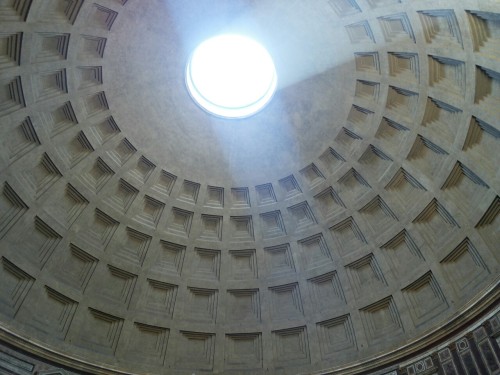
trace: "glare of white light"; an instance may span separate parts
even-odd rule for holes
[[[277,83],[277,77],[272,58],[264,47],[255,41],[247,37],[234,34],[224,34],[209,39],[200,44],[192,54],[187,66],[186,75],[186,83],[190,94],[199,105],[210,113],[227,118],[238,118],[247,117],[254,114],[263,108],[271,99],[275,91]]]

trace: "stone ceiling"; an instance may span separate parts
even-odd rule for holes
[[[500,226],[500,146],[500,3],[495,0],[310,0],[306,1],[262,0],[190,1],[144,0],[0,0],[0,339],[78,369],[100,373],[192,373],[199,371],[226,373],[352,373],[384,365],[442,337],[444,323],[457,321],[498,293]],[[210,116],[193,103],[184,85],[184,69],[190,53],[203,39],[224,32],[243,33],[257,38],[274,57],[280,84],[272,102],[259,114],[243,120],[226,120]]]

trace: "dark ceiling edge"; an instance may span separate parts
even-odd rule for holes
[[[347,375],[364,373],[393,365],[399,362],[429,350],[452,336],[457,335],[475,324],[478,319],[494,310],[500,302],[500,274],[494,282],[486,288],[473,299],[469,301],[461,312],[444,324],[404,346],[380,355],[376,355],[367,360],[344,366],[322,370],[311,374],[340,374]],[[0,321],[0,340],[29,353],[77,370],[106,375],[125,374],[134,374],[117,369],[105,364],[97,364],[85,361],[46,347],[36,341],[18,334],[6,327]]]

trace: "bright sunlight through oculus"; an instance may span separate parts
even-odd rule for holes
[[[225,34],[208,39],[199,45],[192,54],[187,66],[186,81],[189,92],[196,102],[207,111],[218,116],[229,118],[243,118],[254,114],[263,108],[271,99],[276,89],[277,79],[274,64],[271,57],[264,47],[250,38],[233,34]]]

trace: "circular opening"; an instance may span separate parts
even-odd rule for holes
[[[186,75],[187,88],[191,96],[202,108],[211,113],[225,118],[238,118],[247,117],[254,114],[263,108],[271,99],[276,89],[277,77],[272,58],[264,47],[255,41],[247,37],[233,34],[224,34],[206,40],[197,47],[191,56],[187,66]]]

